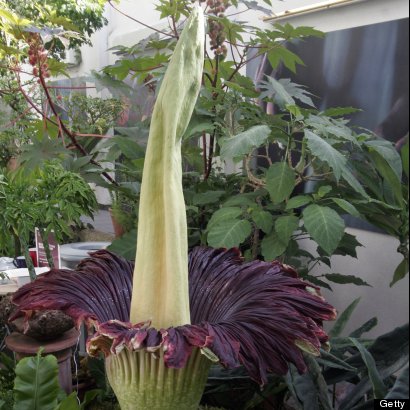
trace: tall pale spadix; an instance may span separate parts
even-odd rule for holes
[[[200,88],[204,55],[204,19],[202,10],[199,6],[195,6],[185,26],[172,57],[162,83],[153,113],[144,167],[139,210],[138,240],[135,266],[130,320],[133,324],[150,319],[154,327],[159,328],[182,325],[190,323],[188,283],[188,259],[186,214],[182,186],[181,139],[189,123]]]

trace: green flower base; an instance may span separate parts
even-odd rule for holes
[[[194,350],[184,369],[170,369],[165,367],[163,359],[163,350],[159,350],[157,355],[143,351],[136,352],[125,349],[120,353],[106,358],[106,367],[108,379],[116,395],[122,410],[197,410],[206,382],[211,363],[198,349]]]

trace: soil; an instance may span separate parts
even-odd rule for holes
[[[23,331],[23,319],[19,318],[12,322],[17,331],[35,339],[41,341],[47,341],[52,340],[60,336],[67,331],[74,327],[74,323],[73,320],[62,312],[57,310],[48,310],[44,311],[36,312],[29,321],[29,325],[27,331]]]
[[[15,309],[15,305],[11,301],[11,295],[5,295],[0,300],[0,326],[9,325],[11,329],[24,334],[40,341],[47,341],[52,340],[60,336],[74,326],[73,320],[62,312],[57,310],[38,311],[30,319],[28,323],[28,330],[24,332],[23,318],[19,318],[8,324],[8,318]]]
[[[0,296],[0,328],[3,327],[8,324],[8,318],[15,309],[15,305],[11,302],[11,295],[3,295],[5,296]]]

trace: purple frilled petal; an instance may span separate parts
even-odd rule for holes
[[[310,351],[319,353],[321,344],[328,339],[321,326],[323,320],[335,319],[335,310],[320,297],[317,289],[297,278],[297,274],[293,269],[278,262],[271,263],[259,261],[244,263],[238,251],[206,248],[196,248],[191,252],[189,264],[190,280],[191,318],[193,323],[208,327],[209,335],[213,331],[209,347],[219,358],[221,363],[230,367],[237,361],[245,366],[251,377],[262,384],[267,381],[267,373],[286,374],[289,362],[294,363],[301,373],[306,370],[302,352],[297,345],[306,347]],[[225,349],[230,345],[232,349]]]
[[[235,367],[243,364],[252,378],[262,384],[267,381],[267,373],[286,374],[289,362],[294,363],[301,373],[306,369],[300,347],[317,354],[322,343],[327,341],[327,336],[321,326],[323,320],[335,319],[335,310],[319,296],[318,289],[297,278],[296,272],[291,268],[278,262],[271,263],[259,261],[244,263],[237,250],[197,248],[190,253],[189,270],[191,317],[192,324],[175,328],[157,330],[149,327],[149,323],[128,324],[133,265],[108,251],[98,251],[80,265],[77,271],[54,270],[19,290],[14,297],[20,314],[43,309],[62,309],[79,323],[82,319],[94,323],[96,331],[88,340],[88,350],[92,355],[101,350],[105,355],[118,353],[125,347],[134,350],[144,349],[152,353],[163,347],[165,364],[169,367],[180,368],[184,366],[194,347],[198,347],[216,356],[224,367]]]
[[[100,323],[112,320],[128,321],[129,317],[132,288],[132,282],[133,264],[118,256],[108,251],[103,250],[93,253],[91,258],[87,258],[80,263],[76,270],[53,269],[41,275],[34,281],[20,288],[13,296],[13,302],[19,307],[10,320],[22,315],[29,316],[31,310],[46,310],[51,309],[62,310],[76,321],[77,327],[83,321],[91,324],[95,322]]]

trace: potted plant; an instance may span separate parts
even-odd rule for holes
[[[50,232],[54,232],[58,241],[62,241],[71,234],[71,225],[79,224],[81,215],[91,216],[97,205],[94,193],[87,183],[79,175],[64,170],[59,162],[50,162],[29,177],[21,172],[14,173],[6,172],[2,174],[2,183],[3,194],[0,200],[3,211],[1,219],[3,232],[7,233],[14,238],[17,255],[24,253],[31,280],[36,280],[36,274],[28,250],[30,241],[35,227],[39,228],[50,267],[54,267],[47,239]],[[36,338],[45,339],[53,338],[62,333],[72,326],[72,322],[64,315],[60,315],[55,312],[50,312],[46,314],[34,315],[27,329],[23,332]],[[49,315],[52,325],[47,325]]]
[[[358,244],[350,235],[345,235],[341,214],[348,212],[378,221],[385,229],[402,240],[402,251],[406,255],[405,239],[407,195],[394,166],[388,159],[398,157],[389,146],[379,141],[373,142],[373,135],[353,132],[342,117],[347,111],[343,109],[320,113],[312,107],[301,106],[301,101],[310,103],[309,96],[302,87],[272,79],[260,83],[258,89],[239,72],[246,62],[247,51],[254,46],[258,54],[267,53],[273,65],[282,62],[292,68],[298,63],[297,57],[284,50],[278,39],[300,39],[309,34],[320,34],[310,29],[276,25],[273,30],[255,30],[256,38],[244,47],[239,43],[244,27],[224,19],[219,6],[208,9],[211,13],[210,32],[215,54],[206,59],[203,81],[203,89],[184,137],[202,137],[203,171],[195,186],[186,185],[186,197],[193,224],[189,227],[199,232],[194,241],[222,246],[240,246],[248,261],[257,257],[268,261],[278,256],[282,262],[298,263],[305,278],[322,286],[329,286],[326,281],[349,281],[363,286],[359,278],[329,274],[324,278],[311,275],[311,267],[319,263],[328,264],[330,255],[337,252],[353,255]],[[198,339],[200,328],[164,329],[160,336],[147,324],[132,326],[114,321],[97,325],[99,332],[90,343],[91,348],[107,343],[112,349],[103,351],[109,356],[126,351],[146,347],[151,351],[156,349],[155,338],[162,339],[169,355],[165,359],[168,365],[178,367],[176,353],[184,359],[192,341],[200,343],[204,354],[214,359],[215,345],[209,338],[213,325],[203,334],[205,339]],[[128,262],[106,253],[97,253],[93,260],[85,262],[67,283],[94,283],[97,279],[103,282],[111,280],[102,271],[112,270],[122,281],[117,287],[122,295],[110,294],[107,298],[116,300],[121,307],[128,306],[132,268]],[[236,252],[210,253],[203,258],[197,253],[191,254],[191,306],[195,305],[199,293],[214,289],[205,277],[218,282],[214,275],[240,267]],[[53,303],[64,295],[64,291],[53,277],[41,282],[51,298],[44,301],[39,289],[29,288],[16,299],[23,311]],[[122,318],[128,322],[128,311],[105,316],[100,307],[90,308],[86,301],[73,294],[64,296],[65,309],[79,320],[86,316],[90,321]],[[309,368],[305,385],[318,387],[318,397],[328,405],[327,390],[317,364],[331,359],[334,366],[344,366],[347,373],[353,369],[322,352],[322,362],[312,361],[310,356],[304,358]],[[150,76],[162,78],[163,55],[147,58],[151,50],[146,46],[146,55],[141,55],[142,70],[136,74],[153,86]],[[243,158],[245,174],[233,177],[215,173],[215,158],[220,152],[224,158]],[[204,287],[195,293],[197,279],[203,277],[193,267],[206,265],[217,255],[222,266],[224,256],[232,259],[234,267],[227,263],[218,270],[217,262],[204,272]],[[267,116],[249,99],[262,96],[265,101],[273,102],[281,109],[276,116]],[[358,152],[362,155],[360,162],[370,164],[371,173],[379,190],[374,190],[353,160]],[[297,244],[307,235],[318,243],[318,255],[309,254]],[[222,347],[233,346],[238,339],[249,351],[261,353],[246,337],[242,338],[235,334],[234,340],[228,338]],[[302,181],[314,178],[319,181],[312,192],[294,195]],[[161,1],[160,11],[174,22],[183,14]],[[243,49],[244,53],[230,62],[225,55],[224,39],[237,50]],[[126,60],[106,69],[107,73],[120,76],[130,64]],[[266,153],[269,143],[284,147],[279,160],[274,160]],[[251,370],[255,357],[242,347],[240,360]],[[300,381],[293,367],[287,377],[289,388],[293,393]],[[228,298],[225,307],[234,309],[226,293],[221,293],[221,299],[210,301],[209,312]],[[363,357],[368,357],[362,348],[350,343],[341,354],[348,355],[352,348],[359,349]],[[387,182],[395,189],[392,197],[385,190]],[[118,357],[110,357],[108,366],[114,367]],[[319,223],[326,226],[322,233],[316,229]],[[304,173],[312,163],[314,174]],[[125,366],[136,361],[124,359],[121,364]],[[203,307],[195,308],[195,321]],[[175,25],[171,36],[180,37]],[[337,325],[339,332],[347,313]],[[150,153],[147,157],[151,167],[154,162]],[[222,356],[222,363],[228,367],[227,357]],[[265,160],[255,168],[255,159]],[[151,45],[158,48],[159,43],[154,38]],[[395,280],[405,275],[401,269]],[[114,379],[122,371],[112,371]],[[198,151],[191,156],[198,160]],[[262,338],[267,329],[257,335]],[[302,343],[302,349],[312,347]],[[273,337],[267,345],[275,344]],[[117,384],[124,382],[121,375]],[[253,284],[249,277],[248,288]]]
[[[237,251],[205,248],[193,250],[190,257],[191,283],[188,283],[188,258],[186,216],[182,190],[180,140],[189,122],[200,89],[203,57],[204,22],[201,8],[194,5],[191,17],[186,24],[164,79],[154,111],[144,170],[140,202],[138,244],[131,303],[130,307],[132,267],[124,260],[106,251],[97,252],[94,257],[80,264],[79,271],[65,276],[53,273],[39,278],[35,286],[27,285],[15,295],[14,302],[18,304],[19,313],[47,306],[55,306],[58,293],[59,307],[79,321],[86,318],[100,322],[88,345],[89,352],[96,353],[101,347],[106,357],[106,365],[108,377],[123,409],[156,406],[160,408],[192,408],[199,402],[211,360],[219,361],[227,367],[243,363],[252,376],[262,384],[266,381],[266,372],[272,370],[281,373],[288,371],[285,357],[303,371],[307,368],[302,359],[304,350],[317,354],[320,345],[328,339],[321,327],[321,320],[334,318],[335,310],[319,297],[316,289],[299,280],[292,269],[279,263],[265,263],[258,261],[247,264],[242,262]],[[89,310],[88,299],[77,287],[75,302],[68,302],[74,295],[60,291],[78,279],[79,283],[91,280],[111,280],[120,281],[109,290],[110,313],[106,314],[96,305]],[[284,327],[276,327],[276,319],[266,316],[267,311],[275,310],[289,324]],[[221,297],[225,298],[226,308],[212,313],[212,306]],[[242,291],[247,293],[247,303],[240,303]],[[41,289],[44,285],[49,290],[44,298]],[[216,284],[219,275],[225,276],[225,281]],[[159,362],[150,352],[156,352],[160,357]],[[294,304],[290,301],[295,297],[299,302]],[[190,326],[191,314],[195,324]],[[268,339],[273,342],[275,347],[269,345]],[[110,271],[116,274],[110,279]],[[170,383],[172,377],[177,383]]]

